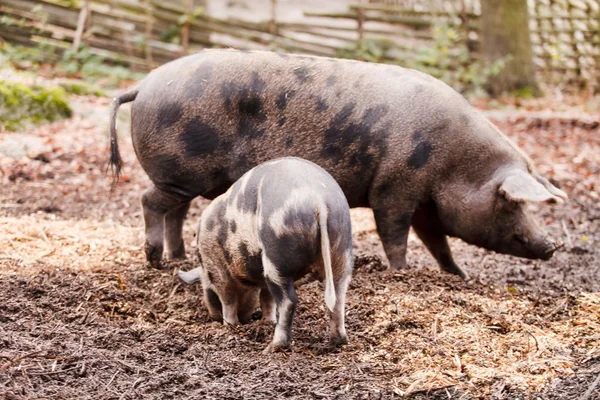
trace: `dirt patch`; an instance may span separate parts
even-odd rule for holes
[[[0,157],[2,188],[0,195],[0,234],[5,244],[0,253],[0,398],[121,398],[389,398],[401,396],[416,398],[579,399],[591,388],[600,372],[600,211],[598,195],[600,164],[600,137],[597,126],[521,117],[499,121],[499,125],[533,157],[541,171],[571,195],[567,206],[542,207],[536,212],[554,235],[564,237],[568,247],[549,262],[531,261],[490,253],[453,239],[451,244],[457,260],[474,278],[467,283],[441,272],[413,234],[408,243],[410,271],[387,272],[370,210],[352,210],[357,267],[348,293],[347,322],[350,344],[340,349],[328,346],[322,286],[317,282],[306,283],[298,289],[299,303],[294,329],[293,352],[262,356],[274,328],[255,322],[237,329],[210,321],[200,299],[199,287],[182,286],[175,277],[178,268],[193,268],[195,248],[188,246],[189,261],[159,270],[146,269],[141,250],[143,238],[139,196],[148,183],[125,136],[122,141],[125,180],[110,197],[105,173],[105,125],[80,113],[74,118],[30,131],[43,144],[39,154],[17,159]],[[196,200],[185,226],[186,243],[193,243],[195,226],[206,201]],[[77,99],[81,109],[105,109],[109,101],[83,97]],[[600,385],[590,393],[589,399],[600,399]]]

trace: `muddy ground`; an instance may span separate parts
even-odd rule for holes
[[[237,329],[210,321],[201,300],[199,287],[182,286],[176,278],[177,269],[194,267],[193,232],[206,201],[196,200],[184,228],[190,260],[182,264],[169,263],[161,270],[148,270],[142,258],[143,229],[138,197],[149,182],[137,163],[126,134],[121,138],[126,178],[110,197],[104,173],[107,99],[76,97],[77,111],[73,119],[38,128],[26,133],[2,135],[0,145],[12,141],[12,148],[0,157],[1,178],[0,205],[0,396],[4,399],[58,398],[63,399],[322,398],[509,399],[600,399],[600,249],[600,208],[599,204],[600,140],[597,116],[580,113],[543,116],[529,112],[495,114],[499,125],[533,157],[540,170],[571,195],[566,206],[538,206],[537,214],[553,234],[566,240],[566,249],[547,262],[525,260],[499,255],[453,240],[452,245],[457,260],[472,276],[467,282],[438,271],[430,255],[412,234],[409,243],[410,270],[392,273],[387,270],[369,209],[353,210],[356,268],[348,294],[346,321],[351,343],[343,348],[328,347],[322,286],[316,281],[299,286],[299,304],[295,322],[293,352],[262,355],[274,328],[255,322]]]

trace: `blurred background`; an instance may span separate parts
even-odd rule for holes
[[[502,93],[524,97],[555,91],[593,95],[599,88],[600,38],[600,0],[328,0],[0,0],[0,49],[4,62],[18,69],[96,80],[105,77],[103,84],[117,84],[119,80],[135,79],[142,73],[180,56],[206,48],[231,47],[242,49],[265,49],[397,64],[422,70],[444,80],[463,93],[498,95]]]

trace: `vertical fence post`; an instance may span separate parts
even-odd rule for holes
[[[77,52],[79,48],[84,31],[87,17],[88,19],[88,11],[89,7],[88,0],[86,0],[80,11],[73,43],[72,44],[72,51]]]
[[[363,42],[364,34],[364,17],[365,9],[361,6],[363,6],[363,0],[359,0],[357,11],[358,11],[357,25],[358,37],[358,42],[359,44]]]
[[[277,32],[276,18],[276,14],[277,0],[271,0],[271,18],[269,24],[269,32],[271,35],[271,39],[272,43],[275,39],[275,36]]]
[[[182,29],[181,36],[182,53],[185,55],[188,54],[189,42],[189,37],[190,23],[189,19],[191,18],[191,0],[183,0],[184,4],[184,9],[185,21]]]
[[[150,0],[146,0],[144,1],[146,8],[146,20],[144,36],[144,49],[147,65],[149,69],[153,68],[153,62],[152,49],[150,45],[150,41],[152,38],[153,16],[153,7]]]

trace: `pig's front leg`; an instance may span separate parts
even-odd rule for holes
[[[241,324],[238,317],[238,305],[237,301],[227,302],[226,303],[224,299],[223,304],[223,320],[224,324],[236,326]]]
[[[380,207],[374,206],[373,209],[378,232],[392,270],[406,269],[407,265],[406,258],[408,234],[412,221],[414,207],[404,208],[406,207],[398,206],[388,209],[385,205]]]
[[[277,283],[267,278],[266,280],[268,288],[275,301],[276,307],[277,318],[274,335],[272,342],[264,351],[264,353],[270,353],[279,349],[289,349],[291,345],[292,325],[297,302],[297,297],[295,291],[293,279],[280,277]]]
[[[461,269],[454,261],[448,243],[447,239],[436,211],[432,206],[423,206],[418,209],[413,218],[412,226],[419,237],[438,263],[441,269],[449,273],[457,275],[464,279],[468,279],[468,274]]]
[[[167,256],[170,259],[184,259],[186,258],[184,241],[182,235],[184,221],[191,204],[188,202],[168,212],[165,216],[165,237]]]

